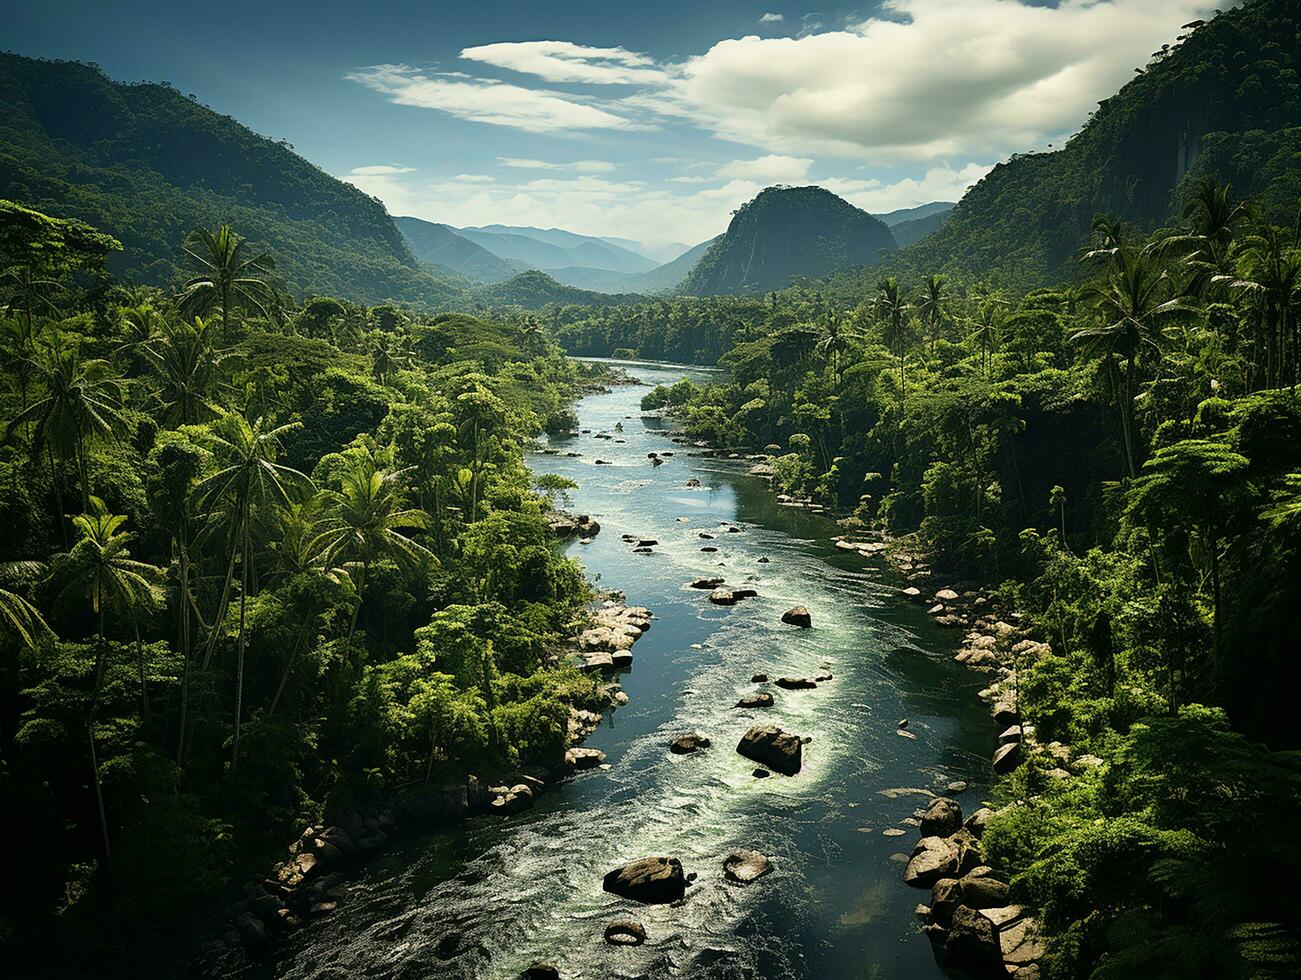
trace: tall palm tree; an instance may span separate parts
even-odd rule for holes
[[[378,559],[389,559],[408,572],[436,559],[431,551],[401,532],[430,528],[432,519],[423,510],[407,507],[403,482],[412,470],[385,471],[370,457],[356,462],[343,476],[340,491],[324,491],[321,495],[327,508],[318,542],[330,562],[344,562],[359,570],[356,582],[357,599],[346,640],[349,644],[354,634],[370,567]]]
[[[1251,219],[1251,210],[1247,204],[1234,198],[1230,184],[1218,185],[1208,178],[1199,184],[1184,206],[1183,215],[1188,227],[1186,232],[1167,237],[1161,244],[1162,251],[1180,253],[1193,274],[1186,291],[1194,295],[1204,295],[1224,285],[1226,277],[1232,274],[1234,240],[1240,227]]]
[[[109,514],[104,501],[91,496],[89,511],[72,519],[80,538],[70,551],[56,558],[51,575],[60,588],[59,599],[75,594],[87,598],[97,621],[96,664],[87,722],[87,729],[96,799],[106,860],[111,861],[111,848],[95,742],[95,713],[103,682],[106,660],[106,614],[111,611],[135,624],[140,612],[157,604],[163,571],[155,566],[132,559],[128,548],[134,536],[122,530],[126,516]]]
[[[291,503],[295,489],[306,491],[312,487],[310,479],[299,471],[276,462],[281,438],[300,424],[294,423],[273,427],[260,417],[251,421],[242,416],[230,414],[219,417],[211,435],[212,449],[218,460],[216,471],[197,484],[194,494],[202,506],[226,507],[230,540],[230,556],[217,614],[213,622],[204,661],[205,670],[210,663],[228,606],[236,561],[241,569],[241,583],[237,648],[235,727],[232,754],[232,772],[237,769],[242,717],[246,614],[254,554],[252,540],[252,516],[255,509],[274,508]]]
[[[1245,239],[1236,276],[1215,277],[1217,282],[1227,282],[1230,287],[1246,291],[1260,304],[1265,326],[1263,375],[1266,388],[1282,385],[1287,380],[1294,388],[1297,380],[1299,350],[1298,323],[1301,319],[1301,249],[1295,239],[1282,229],[1270,225]]]
[[[856,332],[846,325],[848,314],[837,314],[833,313],[827,321],[825,334],[815,346],[815,352],[832,364],[838,383],[843,379],[843,368],[842,359],[844,354],[849,348],[848,339],[857,336]]]
[[[87,460],[89,448],[95,439],[114,435],[123,425],[120,382],[111,364],[103,359],[83,359],[75,347],[65,345],[58,334],[51,344],[36,351],[29,362],[34,376],[42,385],[46,394],[10,422],[5,439],[18,427],[34,422],[32,449],[35,456],[44,448],[48,453],[53,485],[59,494],[55,460],[73,459],[77,466],[84,511],[90,511],[90,493]]]
[[[195,317],[192,323],[163,321],[154,336],[141,347],[141,352],[157,376],[162,386],[161,397],[164,418],[172,424],[192,424],[217,415],[218,408],[207,399],[223,363],[230,355],[229,350],[218,348],[212,322]]]
[[[988,377],[992,368],[992,354],[998,347],[1001,340],[1001,323],[1000,310],[1003,305],[1002,301],[991,297],[981,304],[976,317],[969,320],[969,324],[974,328],[969,338],[977,344],[981,354],[981,370]]]
[[[10,314],[21,310],[28,332],[32,330],[34,317],[38,315],[57,316],[59,310],[52,297],[65,289],[61,282],[40,272],[31,264],[9,267],[0,273],[0,289],[7,293],[5,308]]]
[[[276,299],[275,290],[268,278],[274,273],[274,261],[269,253],[251,253],[247,242],[227,225],[222,225],[215,230],[195,229],[187,239],[184,251],[196,268],[196,273],[183,284],[180,300],[182,310],[188,314],[207,315],[215,310],[220,313],[223,336],[229,336],[231,312],[252,310],[263,316],[269,316]]]
[[[898,359],[900,380],[900,396],[902,401],[905,390],[905,356],[908,337],[908,317],[912,307],[905,299],[896,278],[891,275],[880,282],[874,304],[875,315],[883,324],[883,338],[887,347],[893,351]]]
[[[921,294],[918,299],[916,306],[919,318],[926,327],[927,336],[932,353],[941,328],[948,317],[947,302],[944,292],[945,281],[943,276],[932,274],[923,279]]]
[[[1124,388],[1120,410],[1129,476],[1135,479],[1137,470],[1133,417],[1137,359],[1145,348],[1159,351],[1163,338],[1163,328],[1189,313],[1184,300],[1176,295],[1172,280],[1150,252],[1121,248],[1115,255],[1106,284],[1090,288],[1088,294],[1104,320],[1100,325],[1077,331],[1070,340],[1082,343],[1089,354],[1105,358],[1110,366],[1117,357],[1125,363]]]
[[[379,383],[386,384],[390,378],[400,370],[411,365],[411,356],[402,344],[402,338],[395,334],[378,333],[373,339],[371,348],[372,372]]]

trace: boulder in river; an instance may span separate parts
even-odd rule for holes
[[[567,767],[579,771],[593,769],[605,762],[606,754],[599,749],[581,747],[572,747],[565,752],[564,762]]]
[[[768,680],[768,675],[765,673],[757,673],[752,676],[751,681],[753,683],[766,683]]]
[[[971,814],[965,822],[964,827],[977,838],[982,836],[990,818],[993,816],[993,811],[986,807],[981,807]]]
[[[636,946],[642,945],[646,940],[647,936],[645,928],[641,923],[634,920],[618,920],[609,924],[604,931],[605,941],[613,945]]]
[[[751,727],[743,736],[737,746],[738,753],[775,771],[791,777],[802,769],[802,740],[796,735],[785,732],[772,724],[760,724]]]
[[[771,872],[773,864],[767,856],[751,850],[739,849],[730,853],[723,862],[724,874],[728,880],[746,885]]]
[[[947,837],[929,836],[921,838],[917,843],[906,866],[903,877],[904,882],[919,887],[930,887],[943,878],[959,878],[979,865],[979,844],[975,837],[964,829]]]
[[[706,577],[693,580],[690,587],[694,589],[711,590],[716,589],[723,585],[725,579],[721,577]]]
[[[774,682],[775,685],[784,689],[791,690],[812,689],[817,687],[816,681],[811,678],[805,677],[790,677],[784,676],[777,678]]]
[[[560,973],[554,965],[546,962],[538,961],[526,969],[522,975],[522,980],[560,980]]]
[[[709,601],[716,605],[731,606],[736,604],[737,598],[733,591],[719,588],[713,591],[709,597]]]
[[[807,608],[799,604],[782,614],[781,621],[784,623],[802,628],[811,628],[811,616]]]
[[[960,805],[955,801],[946,797],[937,797],[931,801],[921,819],[920,832],[923,837],[935,836],[946,837],[954,833],[962,827],[962,814]]]
[[[711,744],[710,739],[694,732],[677,736],[670,744],[670,752],[681,755],[693,753],[708,748]]]
[[[1002,965],[1002,954],[997,931],[991,921],[977,911],[960,904],[953,912],[945,944],[945,952],[954,963],[971,970],[992,970]]]
[[[735,706],[739,708],[761,708],[772,707],[774,703],[774,699],[772,694],[767,692],[759,692],[741,698]]]
[[[680,860],[674,857],[655,856],[642,859],[613,870],[606,874],[603,880],[603,889],[616,895],[647,904],[665,904],[682,898],[685,892],[686,881]]]

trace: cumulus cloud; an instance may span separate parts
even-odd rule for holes
[[[803,180],[814,161],[808,158],[771,154],[752,160],[737,160],[720,167],[716,172],[717,177],[730,178],[737,178],[770,183],[791,183]]]
[[[679,117],[687,116],[721,136],[776,151],[811,150],[888,161],[1000,154],[1036,145],[1043,139],[1076,129],[1099,98],[1115,91],[1182,22],[1208,12],[1206,0],[1063,0],[1054,7],[1014,0],[887,0],[878,14],[842,30],[809,33],[797,38],[746,37],[723,41],[683,64],[665,90],[640,100],[640,106]]]
[[[608,161],[596,160],[580,160],[568,163],[560,163],[528,158],[499,157],[498,161],[503,166],[518,169],[551,170],[564,170],[568,169],[587,174],[606,173],[616,170],[616,165]]]
[[[395,165],[374,165],[354,168],[349,173],[354,176],[379,176],[403,174],[415,172],[414,168]]]
[[[570,42],[549,41],[503,42],[466,48],[461,51],[461,58],[536,76],[550,82],[612,84],[660,84],[666,80],[665,71],[648,56],[617,47],[591,47]]]
[[[384,95],[395,104],[439,110],[464,119],[538,133],[588,129],[629,130],[646,128],[643,124],[600,107],[568,97],[560,93],[485,80],[464,80],[426,73],[406,65],[377,65],[351,72],[346,77]]]
[[[759,23],[763,24],[778,23],[785,21],[784,15],[780,13],[768,12],[762,15],[759,19]]]

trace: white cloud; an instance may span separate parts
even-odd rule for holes
[[[616,169],[616,165],[608,161],[594,160],[581,160],[568,163],[559,163],[535,159],[523,158],[499,157],[498,161],[503,166],[518,169],[553,170],[562,170],[571,169],[580,173],[594,174],[599,173],[607,173]]]
[[[814,161],[812,159],[773,154],[760,157],[754,160],[738,160],[727,164],[717,170],[716,175],[723,178],[738,178],[769,183],[791,183],[804,180]]]
[[[452,180],[463,183],[489,183],[494,182],[496,178],[490,175],[480,174],[463,173],[455,176]]]
[[[666,89],[623,100],[632,108],[691,118],[720,136],[779,152],[806,151],[861,156],[877,161],[944,159],[953,156],[992,156],[1036,146],[1081,124],[1098,99],[1111,94],[1185,21],[1207,12],[1207,0],[1061,0],[1055,7],[1013,0],[887,0],[880,14],[841,30],[810,33],[798,38],[747,37],[722,41],[678,68]]]
[[[560,169],[560,165],[553,163],[536,159],[522,158],[499,157],[498,162],[502,165],[508,167],[522,169]]]
[[[667,178],[667,182],[671,183],[688,184],[710,183],[713,179],[703,176],[676,176]]]
[[[759,23],[763,24],[776,23],[784,22],[784,15],[780,13],[766,12],[759,19]]]
[[[931,168],[920,178],[903,178],[887,185],[878,180],[823,180],[818,183],[859,207],[870,212],[879,213],[936,201],[958,201],[968,188],[987,174],[993,168],[988,165],[969,163],[957,169],[945,165]]]
[[[569,41],[502,42],[466,48],[461,51],[461,58],[536,76],[550,82],[613,84],[660,84],[666,80],[665,70],[647,56],[618,47],[603,48],[580,45]]]
[[[378,176],[404,174],[415,172],[414,168],[395,165],[374,165],[354,168],[349,173],[354,176]]]
[[[647,128],[641,124],[591,104],[574,100],[559,93],[484,80],[461,80],[425,74],[407,65],[378,65],[349,73],[346,77],[382,94],[396,104],[439,110],[464,119],[539,133],[587,129],[629,130]]]

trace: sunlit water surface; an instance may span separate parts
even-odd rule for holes
[[[593,544],[568,546],[591,577],[655,611],[654,627],[635,647],[635,667],[621,679],[630,699],[586,743],[607,752],[610,770],[589,772],[546,794],[530,812],[504,822],[480,817],[458,831],[419,836],[391,849],[358,872],[336,914],[314,921],[250,974],[268,978],[513,978],[538,957],[555,962],[564,978],[919,978],[943,976],[914,920],[914,905],[927,896],[900,883],[902,853],[912,846],[920,794],[882,791],[942,787],[957,778],[972,784],[962,798],[969,810],[987,786],[988,721],[973,693],[978,684],[949,659],[953,640],[897,594],[898,583],[884,568],[833,548],[831,520],[780,505],[742,462],[691,457],[667,438],[665,422],[640,416],[641,384],[587,397],[576,408],[587,434],[551,440],[553,448],[582,453],[580,458],[538,454],[529,460],[536,472],[564,474],[579,483],[571,510],[593,515],[603,527]],[[676,854],[697,878],[680,907],[639,907],[601,891],[602,874],[623,862],[650,854]],[[811,738],[799,776],[755,779],[752,764],[733,751],[743,731],[759,719]],[[775,691],[777,707],[751,712],[732,708],[754,673],[812,675],[830,671],[835,678],[811,691]],[[775,873],[745,888],[723,881],[721,861],[736,846],[772,855]],[[732,585],[751,581],[761,594],[730,608],[716,607],[687,583],[699,576],[725,576]],[[641,948],[613,948],[601,939],[606,923],[630,915],[644,923],[650,940]],[[691,368],[638,364],[629,369],[648,385],[704,376]],[[666,751],[671,737],[693,729],[713,739],[712,749],[680,758]],[[810,608],[813,630],[782,625],[780,614],[796,603]],[[659,540],[653,555],[632,555],[625,531]],[[675,452],[668,464],[652,468],[647,452]],[[620,423],[622,444],[594,438]],[[906,717],[915,739],[896,735],[896,722]],[[724,521],[741,524],[742,533],[720,533]]]

